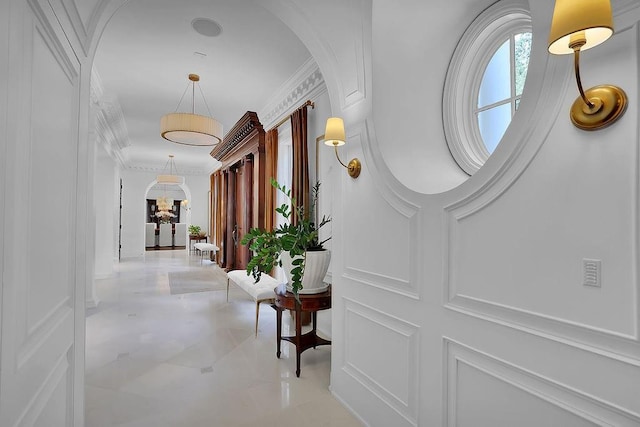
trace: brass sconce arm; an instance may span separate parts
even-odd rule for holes
[[[595,107],[595,104],[590,101],[586,96],[584,92],[581,80],[580,73],[580,68],[579,64],[580,56],[580,47],[582,46],[574,47],[574,67],[576,79],[577,84],[579,92],[582,98],[586,105],[588,105],[591,110]]]
[[[338,161],[343,167],[348,168],[348,166],[344,163],[343,163],[339,157],[337,146],[338,145],[334,145],[334,149],[336,157]]]
[[[343,163],[339,157],[338,152],[337,145],[334,145],[335,154],[337,159],[342,166],[346,168],[349,175],[353,178],[357,178],[361,171],[361,164],[359,159],[355,158],[351,160],[348,164]]]
[[[590,88],[585,92],[582,85],[580,73],[580,51],[585,42],[580,40],[574,43],[572,42],[569,47],[574,50],[574,66],[576,81],[580,97],[575,100],[570,111],[570,117],[573,124],[577,127],[584,130],[596,130],[611,125],[624,114],[627,106],[627,98],[625,93],[621,88],[611,85],[600,85]]]

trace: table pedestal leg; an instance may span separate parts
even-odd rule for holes
[[[313,311],[315,312],[312,312],[312,330],[314,335],[316,335],[317,325],[317,311]],[[316,349],[316,345],[314,343],[313,348]]]
[[[300,366],[301,344],[301,309],[298,304],[295,311],[296,333],[296,376],[299,377],[300,375]]]
[[[282,314],[282,309],[276,308],[277,332],[277,353],[276,351],[277,358],[280,358],[281,352],[281,336]]]

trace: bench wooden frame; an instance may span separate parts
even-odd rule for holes
[[[251,296],[255,300],[256,304],[255,329],[255,336],[257,339],[260,303],[267,302],[271,305],[275,302],[275,294],[274,290],[278,283],[276,279],[263,273],[260,280],[257,284],[252,276],[247,274],[246,270],[234,270],[227,272],[227,301],[228,303],[229,287],[231,281]]]

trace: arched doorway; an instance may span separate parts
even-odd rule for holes
[[[188,202],[191,198],[191,192],[187,184],[172,185],[158,184],[155,179],[147,188],[144,199],[145,209],[145,217],[143,225],[145,229],[145,250],[186,250],[188,245],[187,225],[191,223],[191,211],[188,207]],[[162,203],[167,205],[168,210],[162,211]],[[162,212],[167,212],[166,217]]]

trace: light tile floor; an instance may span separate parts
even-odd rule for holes
[[[86,330],[86,427],[168,427],[307,426],[362,426],[329,392],[331,347],[327,346],[307,350],[302,356],[301,377],[295,377],[295,348],[283,341],[281,360],[275,357],[275,312],[265,304],[261,309],[258,339],[254,338],[255,304],[247,295],[233,285],[227,303],[225,290],[170,295],[167,272],[204,268],[218,268],[208,261],[201,265],[200,258],[183,251],[148,251],[143,258],[119,262],[112,278],[96,281],[97,291],[100,301],[98,308],[87,311]],[[283,334],[289,334],[288,316],[284,316]]]

